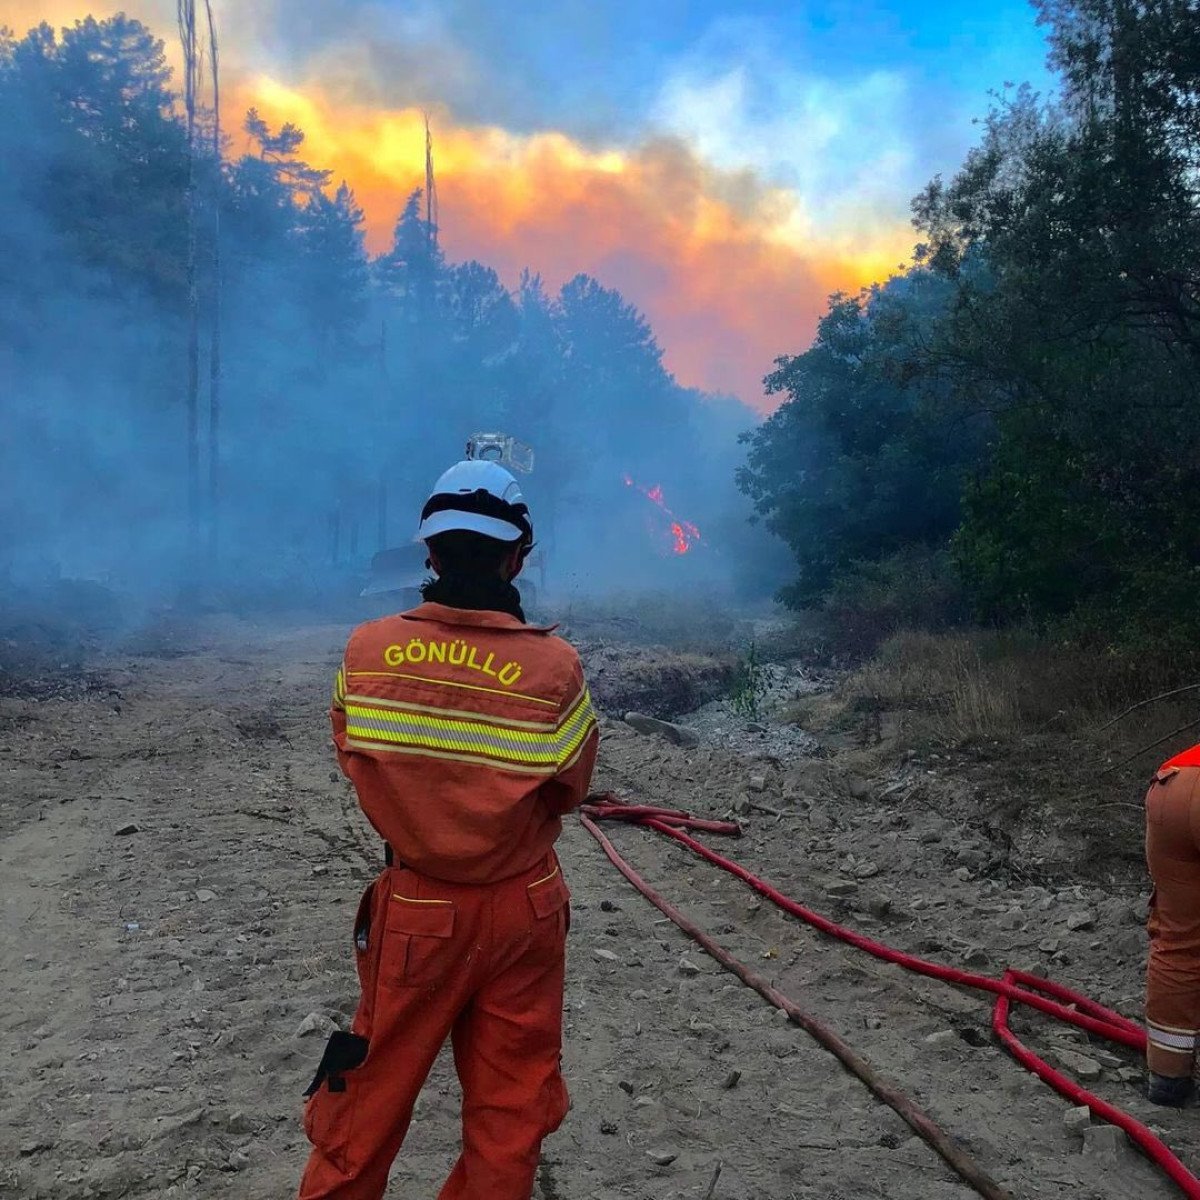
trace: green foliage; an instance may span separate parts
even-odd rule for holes
[[[738,663],[730,685],[729,698],[730,705],[734,712],[746,719],[757,721],[760,717],[760,707],[769,687],[769,679],[764,666],[759,657],[756,643],[752,641]]]
[[[268,558],[296,573],[327,567],[332,549],[366,559],[384,538],[407,537],[410,513],[437,472],[475,428],[504,428],[536,446],[539,466],[528,487],[543,544],[552,548],[556,513],[575,514],[588,529],[613,527],[611,551],[629,561],[629,532],[640,530],[645,502],[633,497],[624,522],[596,519],[628,498],[621,477],[626,470],[659,485],[707,531],[709,512],[729,508],[728,498],[692,475],[697,461],[731,477],[736,448],[723,424],[669,376],[650,324],[621,294],[582,274],[554,293],[527,272],[513,291],[483,262],[447,263],[418,188],[403,203],[390,247],[372,257],[364,243],[364,214],[350,188],[307,160],[304,131],[292,123],[275,128],[253,108],[242,119],[250,150],[233,160],[216,153],[209,112],[199,111],[198,160],[192,165],[163,44],[140,22],[122,16],[79,21],[60,35],[44,24],[20,38],[0,28],[0,341],[7,435],[0,447],[0,562],[42,553],[107,571],[120,568],[111,543],[153,579],[168,575],[181,542],[186,459],[184,417],[188,328],[188,179],[194,165],[201,360],[208,367],[208,338],[219,299],[221,312],[220,477],[227,549],[253,572]],[[576,537],[581,561],[597,557],[600,549]],[[379,497],[386,490],[393,520],[379,521]],[[221,278],[215,279],[214,231],[219,225]]]
[[[1062,83],[1062,97],[1051,106],[1023,88],[998,97],[980,141],[953,180],[933,180],[912,206],[921,241],[912,270],[859,298],[835,297],[812,350],[782,362],[769,381],[788,401],[754,438],[742,484],[767,522],[791,544],[800,571],[788,603],[807,606],[857,591],[865,563],[887,564],[899,553],[934,551],[951,564],[976,615],[991,622],[1083,622],[1135,639],[1147,629],[1196,628],[1188,587],[1200,565],[1200,410],[1200,203],[1193,183],[1200,154],[1200,69],[1194,2],[1175,0],[1145,7],[1122,0],[1042,0],[1039,6]]]

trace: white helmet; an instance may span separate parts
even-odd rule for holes
[[[505,542],[521,541],[525,547],[532,546],[533,532],[528,511],[517,481],[509,471],[493,462],[484,460],[465,460],[454,465],[439,478],[423,511],[416,537],[419,542],[449,531],[470,531]]]

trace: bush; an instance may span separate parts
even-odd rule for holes
[[[935,631],[956,626],[966,618],[966,607],[962,589],[954,574],[947,553],[916,547],[878,562],[861,562],[837,576],[824,606],[829,619],[834,649],[857,660],[867,657],[897,630],[917,628]]]

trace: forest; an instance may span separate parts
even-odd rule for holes
[[[737,401],[684,388],[668,372],[648,319],[615,290],[582,273],[554,291],[530,271],[509,287],[484,262],[448,262],[421,178],[398,202],[394,238],[383,254],[369,255],[354,192],[304,156],[303,129],[271,126],[254,110],[231,117],[242,153],[201,102],[192,124],[156,33],[125,16],[0,35],[0,360],[7,434],[0,446],[0,567],[13,581],[55,573],[149,583],[213,577],[293,593],[410,536],[411,514],[433,473],[475,429],[502,428],[535,446],[539,463],[528,490],[546,516],[539,534],[573,586],[705,583],[765,596],[832,613],[852,639],[872,644],[897,628],[1024,624],[1131,644],[1191,644],[1198,622],[1200,459],[1200,30],[1193,0],[1036,0],[1058,86],[1050,96],[1003,84],[962,167],[915,197],[912,266],[857,295],[833,295],[811,346],[784,347],[765,383],[781,404],[765,423]],[[670,531],[644,501],[653,488],[702,532],[701,552],[672,562]]]
[[[911,269],[863,293],[832,297],[813,346],[780,358],[767,384],[784,402],[749,441],[740,481],[768,527],[786,541],[799,567],[785,595],[794,606],[827,606],[853,636],[871,641],[897,627],[939,627],[967,621],[1015,625],[1167,651],[1194,645],[1200,575],[1200,176],[1200,10],[1189,0],[1036,0],[1059,88],[1048,98],[1021,87],[1000,87],[975,147],[952,178],[935,178],[912,203],[918,243]]]
[[[761,567],[737,564],[772,557],[770,535],[745,540],[747,504],[736,488],[737,436],[757,419],[741,402],[685,389],[666,371],[651,325],[621,294],[582,273],[554,292],[529,271],[510,288],[483,262],[447,262],[421,177],[400,197],[392,245],[375,257],[364,246],[363,213],[349,187],[304,158],[304,130],[272,127],[254,110],[218,121],[198,69],[174,79],[162,39],[138,21],[120,16],[0,35],[0,362],[6,435],[0,445],[0,573],[18,588],[62,575],[163,595],[200,581],[264,599],[316,594],[349,578],[381,547],[410,540],[428,487],[475,431],[501,429],[533,445],[537,458],[526,488],[564,589],[741,578],[746,587],[770,590]],[[669,523],[644,494],[655,489],[703,535],[695,553],[677,562]],[[192,32],[197,55],[209,52],[204,28]]]

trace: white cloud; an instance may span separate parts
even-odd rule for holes
[[[720,23],[668,71],[652,109],[651,120],[658,129],[683,139],[706,161],[725,171],[751,170],[769,184],[790,190],[796,202],[785,223],[790,240],[804,236],[854,235],[864,233],[863,225],[894,227],[922,180],[916,147],[905,126],[910,101],[908,83],[901,72],[878,70],[851,79],[836,79],[785,61],[760,25],[743,21]]]

